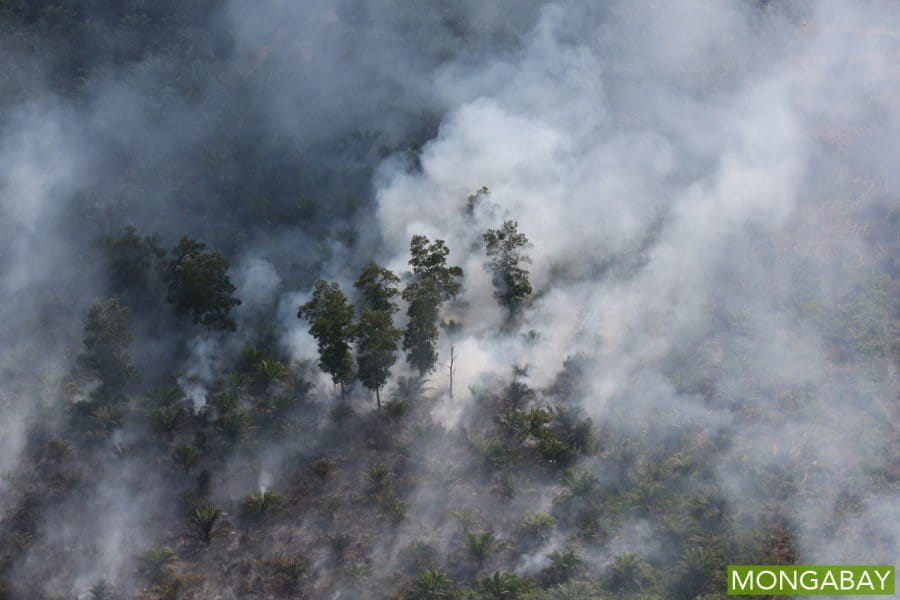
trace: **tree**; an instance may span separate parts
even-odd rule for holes
[[[354,335],[353,318],[355,309],[349,302],[337,283],[319,280],[315,285],[312,297],[309,301],[298,308],[298,318],[306,320],[310,323],[309,333],[317,340],[319,355],[319,367],[331,376],[334,383],[340,385],[343,399],[345,384],[352,381],[353,372],[350,343]]]
[[[381,407],[380,390],[385,384],[390,374],[390,369],[396,361],[396,356],[402,331],[394,326],[393,315],[399,308],[393,300],[399,293],[397,286],[399,279],[395,274],[371,261],[363,271],[354,286],[361,291],[368,307],[362,311],[360,318],[354,329],[354,333],[357,344],[357,375],[365,388],[375,391],[377,406]]]
[[[369,309],[394,313],[399,309],[393,299],[399,294],[398,286],[400,279],[393,272],[380,266],[373,261],[366,266],[353,286],[361,292]]]
[[[89,309],[83,342],[85,351],[79,356],[79,363],[84,367],[95,372],[101,381],[104,388],[109,391],[118,391],[133,376],[135,370],[129,352],[129,347],[132,342],[132,336],[127,327],[129,309],[125,307],[115,298],[95,301]]]
[[[117,294],[126,294],[138,296],[136,299],[140,300],[140,296],[148,292],[150,285],[150,278],[154,261],[164,260],[165,252],[160,246],[158,234],[144,237],[139,236],[135,227],[129,225],[124,230],[121,236],[113,237],[107,237],[104,243],[104,251],[108,265],[111,289]]]
[[[402,331],[394,326],[390,312],[365,309],[362,313],[355,329],[355,338],[357,342],[357,362],[358,376],[364,387],[375,392],[376,396],[377,406],[381,408],[380,395],[380,390],[385,384],[390,374],[390,370],[396,360],[396,356]]]
[[[490,229],[482,235],[488,259],[484,266],[486,270],[491,273],[495,299],[508,310],[510,319],[514,319],[519,313],[523,304],[532,293],[532,289],[529,279],[529,272],[520,265],[532,263],[531,258],[523,251],[530,245],[526,236],[517,230],[518,223],[507,219],[499,229]]]
[[[233,331],[237,326],[230,315],[232,308],[241,304],[240,300],[233,295],[236,290],[227,273],[230,262],[218,252],[206,250],[206,245],[184,236],[179,243],[172,251],[174,258],[165,265],[164,279],[168,287],[167,299],[178,313],[192,313],[193,324],[202,324],[207,327]]]
[[[410,246],[411,256],[409,263],[412,267],[410,279],[403,291],[402,297],[408,304],[407,316],[409,318],[403,341],[403,348],[407,353],[407,362],[418,371],[421,378],[433,369],[438,357],[435,346],[438,335],[438,322],[441,305],[446,301],[454,299],[462,290],[463,269],[458,266],[446,267],[446,260],[449,250],[443,240],[436,240],[432,244],[426,236],[417,235],[412,238]]]

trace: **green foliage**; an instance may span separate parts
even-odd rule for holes
[[[189,513],[188,518],[188,522],[197,538],[204,543],[208,544],[211,540],[214,530],[219,519],[222,514],[220,510],[208,504],[202,504]]]
[[[453,518],[456,518],[463,532],[468,532],[477,521],[479,517],[478,513],[475,509],[465,508],[463,509],[459,509],[452,511]]]
[[[146,579],[152,583],[161,583],[165,575],[168,565],[175,560],[176,556],[175,552],[169,547],[155,546],[148,549],[141,554],[139,558],[139,571]]]
[[[352,382],[353,372],[350,349],[350,343],[354,335],[353,322],[354,308],[348,301],[337,283],[318,280],[315,285],[312,297],[309,301],[298,308],[298,318],[306,320],[310,323],[309,333],[317,340],[319,355],[319,367],[331,376],[335,384],[340,384],[343,393],[344,384]]]
[[[109,236],[104,242],[104,251],[108,265],[111,288],[116,294],[131,294],[136,296],[140,294],[146,294],[150,287],[150,276],[153,271],[154,262],[162,261],[166,252],[160,247],[160,239],[157,234],[140,238],[135,227],[128,225],[120,236]]]
[[[101,405],[95,407],[91,412],[89,419],[90,423],[89,427],[91,432],[98,435],[108,435],[123,425],[125,417],[125,411],[123,407],[119,405]]]
[[[462,290],[463,270],[459,266],[446,267],[446,260],[449,250],[442,239],[431,243],[426,236],[417,235],[412,238],[410,246],[412,273],[408,282],[402,293],[402,297],[408,304],[407,314],[409,322],[404,333],[403,348],[407,353],[407,363],[418,371],[421,378],[433,369],[438,357],[435,346],[439,334],[438,325],[441,305],[446,301],[454,299]]]
[[[398,349],[402,331],[394,326],[391,313],[387,311],[365,309],[361,314],[358,322],[354,328],[354,334],[357,345],[357,375],[365,388],[375,391],[379,406],[380,402],[379,389],[385,385],[390,374],[390,369],[396,361],[396,353]]]
[[[273,490],[261,490],[249,494],[244,498],[243,503],[245,514],[254,518],[259,518],[278,511],[283,506],[283,499],[280,493]]]
[[[554,551],[549,556],[550,562],[547,568],[543,571],[542,577],[545,581],[552,584],[564,582],[578,573],[583,565],[583,559],[574,551],[569,550],[567,551]]]
[[[504,500],[511,500],[522,488],[528,484],[528,479],[520,473],[508,472],[494,476],[494,484],[491,490]]]
[[[212,408],[220,415],[222,415],[238,407],[238,396],[234,391],[224,390],[212,394],[207,404]]]
[[[474,560],[480,565],[491,555],[497,546],[498,540],[491,531],[485,531],[480,533],[468,532],[465,538],[467,549]]]
[[[367,308],[373,311],[384,312],[391,314],[397,311],[398,307],[394,299],[399,293],[398,285],[400,280],[393,272],[380,266],[374,262],[370,262],[366,266],[353,286],[361,293],[365,301]]]
[[[151,410],[151,418],[155,428],[164,433],[171,438],[186,418],[186,412],[184,407],[179,402],[156,407]]]
[[[89,309],[83,342],[84,351],[79,357],[79,363],[84,367],[96,373],[107,391],[118,391],[134,374],[135,370],[129,354],[129,347],[133,340],[127,326],[129,311],[115,298],[95,301]]]
[[[394,397],[387,401],[384,405],[384,414],[387,419],[394,423],[400,423],[412,409],[412,403],[406,399]]]
[[[514,573],[508,572],[502,572],[495,571],[490,577],[483,579],[479,582],[479,587],[485,596],[492,600],[516,600],[524,597],[524,595],[532,589],[532,584],[527,580],[520,577]]]
[[[426,570],[417,576],[411,583],[408,588],[402,596],[404,600],[450,600],[455,597],[456,591],[456,587],[451,579],[441,572],[433,570]]]
[[[202,452],[194,446],[189,444],[182,444],[176,446],[173,451],[171,459],[173,463],[185,471],[188,471],[198,464],[202,457]]]
[[[545,540],[556,524],[556,519],[551,515],[544,513],[530,513],[524,517],[522,524],[524,530],[527,535]]]
[[[193,323],[200,324],[213,329],[236,330],[236,325],[230,314],[232,309],[242,303],[233,295],[236,290],[227,273],[229,266],[228,260],[218,252],[206,250],[206,245],[184,236],[177,246],[172,250],[173,258],[166,264],[163,276],[168,288],[167,298],[177,313],[191,314]]]
[[[106,582],[101,580],[90,587],[88,591],[91,596],[91,600],[110,600],[113,596],[113,591],[111,586]]]
[[[511,316],[517,315],[532,292],[528,271],[520,265],[533,262],[523,251],[529,246],[528,238],[517,230],[518,223],[508,219],[497,229],[490,229],[482,235],[488,259],[484,268],[491,274],[494,291],[493,296],[500,304],[508,309]]]
[[[282,363],[277,360],[259,360],[256,367],[256,371],[259,377],[268,385],[277,380],[286,378],[290,375],[288,368]]]
[[[288,594],[295,590],[303,578],[309,571],[309,562],[305,557],[297,555],[292,556],[278,555],[268,561],[267,565],[270,577],[276,589],[283,593]]]
[[[348,402],[340,401],[330,407],[328,413],[330,420],[335,423],[340,423],[353,416],[355,412],[351,405]]]
[[[252,421],[250,410],[233,410],[221,416],[216,422],[216,427],[229,442],[236,443],[242,439],[250,429]]]
[[[384,503],[381,508],[383,514],[392,524],[396,525],[402,522],[406,517],[408,509],[408,504],[402,500],[393,499]]]
[[[370,466],[367,473],[367,478],[369,483],[373,490],[381,490],[388,486],[391,474],[390,468],[385,463],[377,463]]]
[[[588,471],[576,469],[569,469],[563,475],[561,479],[566,488],[564,492],[567,496],[578,498],[586,498],[597,494],[600,489],[600,480],[592,473]]]
[[[568,582],[559,584],[541,591],[528,595],[529,600],[618,600],[622,597],[616,596],[609,596],[603,592],[599,585],[593,582],[583,581],[570,581]],[[636,598],[633,600],[660,600],[668,596],[650,596],[645,598]]]
[[[493,470],[501,469],[511,463],[517,456],[516,450],[508,445],[502,438],[495,436],[473,436],[469,439],[477,453],[481,456],[484,463],[487,468]]]
[[[617,554],[613,559],[612,564],[608,566],[604,577],[604,587],[617,594],[642,592],[653,587],[657,577],[652,566],[644,559],[633,553]]]

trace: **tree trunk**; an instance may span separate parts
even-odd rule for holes
[[[380,395],[380,388],[376,387],[375,391],[376,395],[377,407],[379,409],[381,408]]]
[[[449,370],[450,374],[449,383],[449,396],[452,401],[453,397],[453,377],[454,371],[455,351],[455,347],[451,345],[450,352],[450,363]]]

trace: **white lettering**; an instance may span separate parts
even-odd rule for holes
[[[838,587],[833,570],[826,570],[822,581],[819,589],[823,591],[828,587],[832,588],[834,591],[838,591]]]
[[[756,576],[756,587],[761,590],[766,591],[774,589],[777,584],[778,579],[774,572],[769,570],[770,571],[763,571],[759,572]],[[763,584],[761,579],[765,575],[771,576],[771,584],[767,586]]]
[[[746,573],[746,579],[741,583],[739,571],[733,569],[732,574],[732,588],[735,590],[741,589],[740,590],[746,589],[751,587],[753,574],[752,570]]]
[[[876,569],[873,570],[880,583],[880,588],[883,592],[886,588],[886,580],[889,576],[891,574],[891,570],[885,570],[883,575]]]
[[[801,589],[808,590],[817,590],[819,582],[816,571],[810,570],[805,570],[800,575],[800,585]],[[808,576],[812,578],[810,582],[807,578]]]

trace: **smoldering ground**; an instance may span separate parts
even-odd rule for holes
[[[897,562],[897,423],[896,190],[898,14],[888,3],[603,3],[468,3],[411,8],[392,2],[201,4],[126,9],[75,4],[8,18],[2,51],[8,65],[2,114],[4,398],[3,483],[5,578],[35,594],[76,594],[102,578],[127,591],[150,585],[136,573],[134,558],[151,545],[175,546],[186,595],[236,597],[253,592],[273,557],[306,555],[306,593],[332,597],[385,597],[405,585],[388,574],[434,567],[466,585],[494,569],[546,575],[552,553],[574,548],[585,559],[584,578],[600,578],[623,552],[686,569],[660,597],[693,597],[709,589],[689,581],[696,547],[717,547],[697,531],[683,531],[651,508],[696,494],[712,530],[714,507],[743,539],[777,524],[803,562]],[[188,233],[227,253],[242,299],[236,333],[209,335],[158,310],[134,313],[134,357],[143,376],[134,398],[175,379],[198,409],[223,392],[247,345],[265,347],[313,389],[278,381],[239,400],[295,394],[303,399],[279,425],[262,425],[220,458],[209,461],[209,500],[225,508],[227,528],[203,554],[184,543],[183,496],[196,476],[167,472],[168,445],[192,443],[183,431],[160,448],[137,413],[109,438],[73,450],[58,471],[82,472],[79,483],[42,499],[32,457],[44,443],[67,435],[57,389],[79,348],[86,305],[110,292],[100,240],[130,224],[160,235],[166,248]],[[348,293],[361,265],[373,258],[400,273],[407,269],[409,237],[419,233],[448,241],[451,262],[465,268],[465,294],[443,314],[462,323],[460,331],[443,331],[438,349],[444,362],[452,342],[459,356],[451,401],[443,367],[432,373],[405,422],[375,415],[364,389],[351,391],[352,417],[334,422],[335,389],[314,367],[315,346],[295,312],[318,276],[339,281]],[[528,408],[561,403],[553,387],[567,356],[580,356],[574,404],[590,418],[598,447],[575,460],[567,476],[497,457],[493,405],[506,397],[513,364],[523,367],[517,379],[535,391]],[[508,218],[531,240],[533,298],[512,331],[492,296],[480,234]],[[240,515],[242,497],[260,488],[278,490],[287,508],[270,522]],[[632,503],[636,508],[581,521],[597,507],[576,494],[579,485],[601,489],[602,504]],[[549,514],[555,523],[536,538],[525,538],[520,525],[527,514]],[[488,532],[497,537],[492,553],[471,562],[466,541]],[[76,54],[75,67],[63,59],[81,36],[112,40]],[[132,10],[159,39],[143,39],[123,24]],[[412,376],[400,360],[389,388]],[[483,185],[490,189],[467,211],[467,198]],[[14,516],[32,509],[37,523],[27,527]],[[384,486],[372,480],[378,463],[388,468]],[[410,564],[409,547],[429,560]]]

